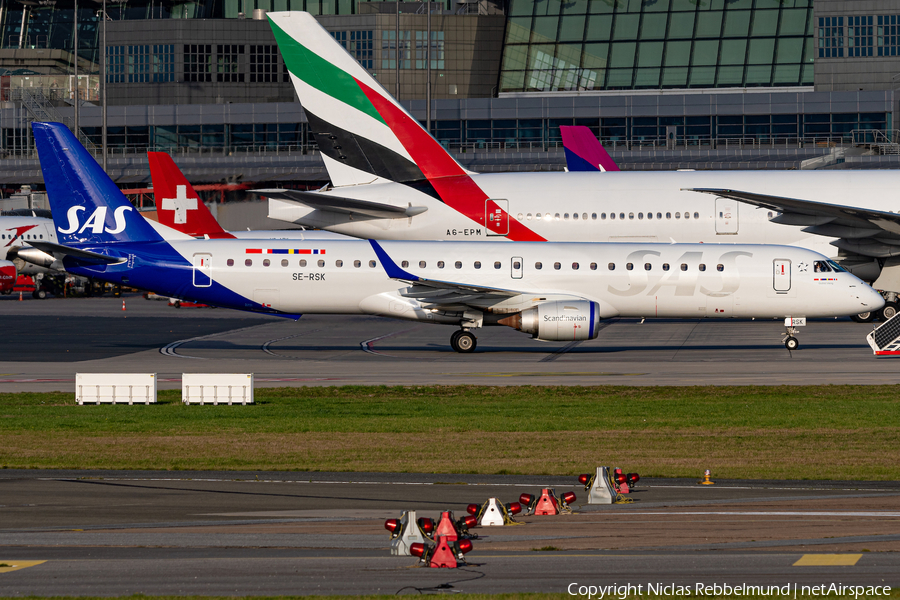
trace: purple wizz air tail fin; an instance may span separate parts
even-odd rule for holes
[[[620,171],[618,167],[588,127],[584,126],[561,126],[560,129],[564,146],[568,171]]]

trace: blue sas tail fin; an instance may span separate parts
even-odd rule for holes
[[[58,123],[33,122],[32,128],[59,242],[63,245],[78,244],[98,244],[133,241],[159,241],[163,239],[140,214],[65,125]]]

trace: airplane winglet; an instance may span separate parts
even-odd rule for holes
[[[375,240],[370,239],[369,241],[389,278],[394,279],[413,282],[421,281],[421,278],[406,271],[398,266]]]

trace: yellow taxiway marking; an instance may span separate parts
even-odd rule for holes
[[[797,561],[792,566],[854,566],[862,556],[862,554],[805,554]]]
[[[34,561],[20,561],[0,560],[0,573],[10,572],[34,566],[44,563],[44,560]]]

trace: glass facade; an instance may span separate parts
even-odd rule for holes
[[[813,85],[813,0],[573,0],[566,2],[511,0],[500,75],[500,92],[529,92],[634,89],[786,86]]]

